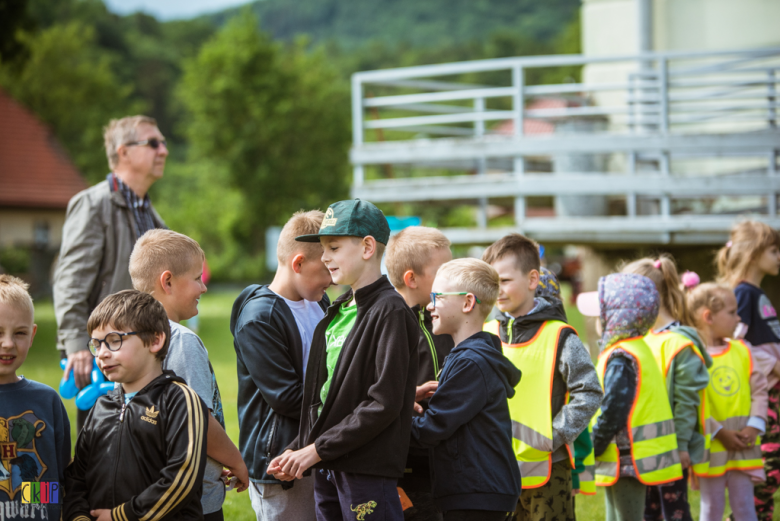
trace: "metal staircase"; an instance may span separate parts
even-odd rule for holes
[[[780,78],[780,48],[714,53],[653,53],[624,57],[549,56],[510,58],[362,72],[352,76],[353,146],[350,155],[354,170],[352,195],[379,203],[474,205],[474,226],[443,230],[455,244],[489,243],[511,231],[520,231],[546,243],[613,244],[707,244],[723,242],[737,214],[748,213],[780,228],[777,199],[780,188],[777,159],[780,148],[777,89]],[[575,70],[582,66],[581,82],[529,85],[526,79],[551,70]],[[488,208],[497,208],[514,216],[513,226],[490,226]],[[529,210],[527,198],[554,198],[554,208],[542,213]]]

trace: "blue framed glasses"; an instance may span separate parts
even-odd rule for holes
[[[478,297],[472,293],[468,292],[430,292],[430,297],[433,307],[437,306],[436,305],[436,300],[437,296],[442,296],[453,295],[458,296],[473,295],[477,303],[481,303]]]

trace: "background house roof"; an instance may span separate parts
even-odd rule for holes
[[[7,93],[0,89],[0,207],[13,207],[65,209],[71,197],[88,186],[48,128],[34,115],[10,97]]]

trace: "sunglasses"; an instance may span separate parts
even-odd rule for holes
[[[123,333],[113,332],[106,335],[103,340],[96,338],[90,338],[88,343],[89,349],[93,356],[97,356],[103,343],[105,344],[109,351],[113,352],[118,351],[121,347],[124,336],[137,335],[139,332],[133,332]]]
[[[437,306],[436,305],[436,300],[437,296],[441,296],[454,295],[459,296],[472,295],[477,303],[482,303],[473,293],[465,292],[431,292],[430,297],[433,307]]]
[[[125,146],[148,146],[154,149],[158,149],[162,145],[167,148],[167,141],[164,139],[160,140],[156,138],[152,138],[144,140],[131,142],[125,144]]]

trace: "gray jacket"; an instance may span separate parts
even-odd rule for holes
[[[88,340],[87,323],[90,313],[106,296],[132,287],[129,271],[129,258],[138,236],[138,229],[132,214],[120,191],[112,192],[106,180],[75,195],[68,205],[58,263],[54,275],[53,294],[55,313],[58,326],[57,347],[69,354],[86,349]],[[152,209],[156,225],[164,228],[164,223],[158,214]]]

